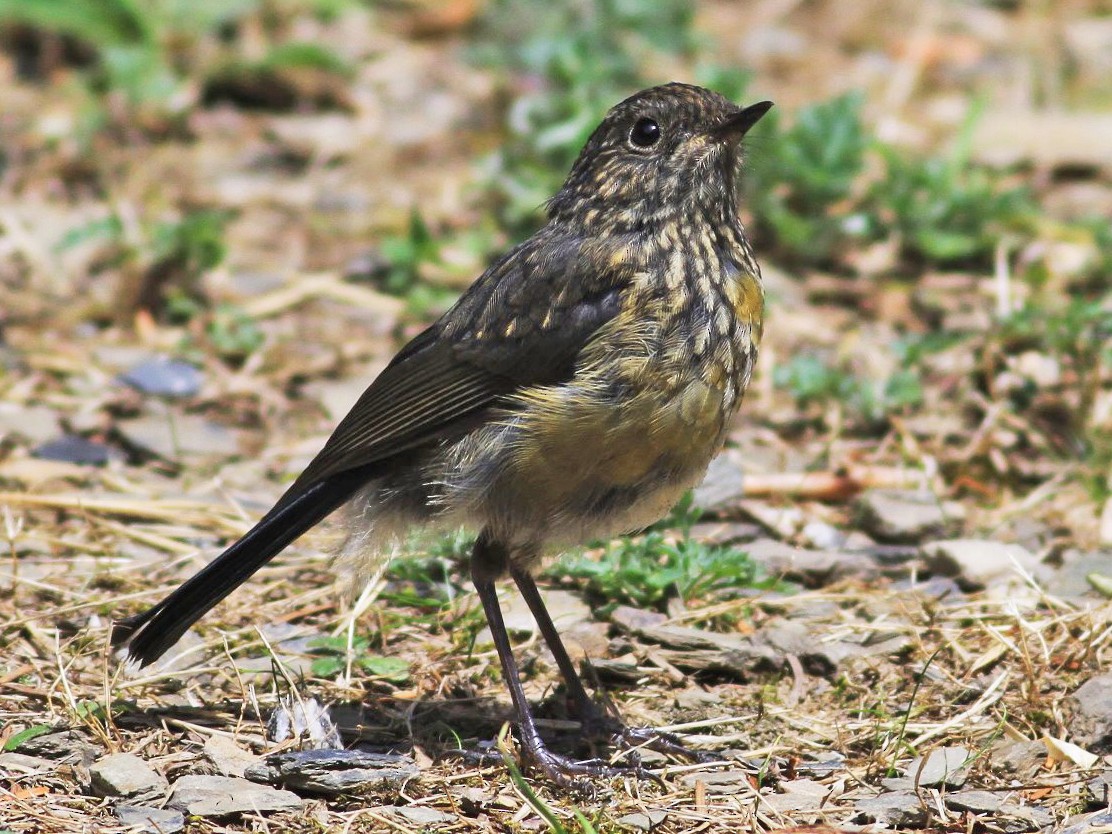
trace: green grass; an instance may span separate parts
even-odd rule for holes
[[[658,607],[673,594],[687,601],[725,594],[741,589],[768,586],[759,576],[756,564],[743,550],[707,544],[692,537],[691,528],[700,516],[689,493],[669,515],[640,535],[622,537],[606,545],[597,558],[582,552],[566,554],[546,571],[549,576],[577,580],[591,596],[608,605],[625,603],[644,608]]]

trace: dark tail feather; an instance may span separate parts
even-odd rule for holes
[[[286,496],[247,533],[200,571],[163,600],[145,612],[114,624],[111,640],[113,645],[129,644],[129,657],[145,666],[158,658],[178,640],[190,626],[299,536],[318,523],[350,498],[373,477],[363,469],[343,473],[314,484],[293,497]]]

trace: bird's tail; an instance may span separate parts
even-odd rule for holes
[[[215,559],[163,600],[143,613],[115,623],[110,641],[115,646],[127,643],[129,657],[145,666],[158,658],[178,640],[190,626],[297,538],[348,500],[368,481],[368,472],[353,470],[332,476],[302,489],[294,488],[250,530]]]

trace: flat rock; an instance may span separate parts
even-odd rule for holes
[[[1091,605],[1103,604],[1106,598],[1094,588],[1089,577],[1108,573],[1112,560],[1112,550],[1085,551],[1070,550],[1062,555],[1062,564],[1055,570],[1049,573],[1042,585],[1047,593],[1059,598],[1066,599],[1075,604],[1083,604],[1085,600]]]
[[[154,770],[145,760],[131,753],[117,753],[102,757],[90,767],[91,788],[96,795],[107,797],[140,798],[155,798],[164,795],[169,786],[166,778]]]
[[[291,810],[302,807],[302,800],[294,793],[234,777],[199,775],[188,775],[179,779],[174,785],[167,807],[180,811],[189,816],[222,817],[245,813]]]
[[[259,762],[260,757],[255,755],[241,747],[233,740],[222,735],[212,735],[204,742],[204,755],[216,768],[223,776],[243,777],[247,768]]]
[[[388,806],[381,809],[384,813],[401,819],[416,826],[442,825],[454,822],[458,818],[433,808],[422,806]]]
[[[1074,816],[1069,819],[1070,825],[1057,829],[1057,834],[1096,834],[1100,832],[1106,832],[1112,828],[1112,810],[1102,810],[1091,813]]]
[[[927,821],[927,814],[922,799],[913,791],[895,791],[858,799],[854,803],[854,822],[864,823],[873,822],[893,828],[921,828]]]
[[[32,455],[37,459],[85,465],[102,466],[115,459],[121,459],[125,456],[121,451],[103,443],[91,440],[78,435],[66,434],[41,444],[32,450]]]
[[[1047,830],[1055,823],[1055,817],[1050,811],[1043,807],[1031,805],[1020,805],[1013,803],[1004,803],[994,814],[993,823],[1007,834],[1021,834],[1025,832]]]
[[[1090,678],[1065,699],[1064,704],[1068,717],[1066,723],[1071,741],[1094,753],[1101,754],[1112,752],[1112,672]]]
[[[963,811],[978,814],[987,814],[997,812],[1004,804],[1005,794],[997,792],[970,789],[947,793],[944,799],[946,807],[955,811]]]
[[[1104,770],[1096,777],[1086,782],[1085,795],[1088,806],[1092,807],[1107,808],[1112,807],[1112,770]]]
[[[1021,546],[992,540],[970,539],[950,539],[930,542],[923,547],[926,566],[934,572],[955,578],[965,591],[980,590],[1002,577],[1017,576],[1017,567],[1032,575],[1042,573],[1037,557]]]
[[[778,785],[780,793],[761,794],[761,803],[780,813],[788,813],[819,810],[830,791],[829,787],[811,779],[797,779],[791,781],[783,782]]]
[[[19,773],[28,775],[54,772],[58,767],[58,761],[36,756],[15,752],[0,753],[0,773],[5,772],[11,774]]]
[[[1047,749],[1042,741],[1000,739],[991,749],[987,759],[990,769],[998,775],[1028,781],[1041,770],[1046,759]]]
[[[617,824],[622,827],[633,831],[650,832],[662,825],[667,818],[667,812],[662,810],[650,810],[646,812],[637,812],[624,815],[616,820]]]
[[[703,481],[693,491],[693,505],[706,513],[729,513],[744,496],[744,475],[739,462],[727,451],[712,459]]]
[[[45,443],[58,434],[58,414],[54,409],[43,406],[27,405],[12,403],[0,403],[0,438],[5,438],[13,435],[36,445]]]
[[[936,749],[924,757],[919,757],[912,761],[905,771],[905,776],[913,780],[918,787],[936,787],[944,784],[951,788],[959,788],[964,782],[968,772],[963,768],[971,753],[964,747],[948,747]]]
[[[681,782],[689,788],[694,788],[697,782],[702,782],[706,787],[707,792],[713,794],[731,794],[752,790],[752,771],[737,769],[728,770],[718,770],[692,774],[682,777]]]
[[[300,790],[330,795],[373,789],[399,789],[407,781],[419,775],[419,769],[411,757],[397,754],[376,754],[352,750],[307,750],[270,755],[246,770],[246,777],[254,781],[285,785]]]
[[[900,543],[920,541],[925,538],[936,538],[958,528],[965,517],[964,507],[956,502],[947,502],[926,491],[879,489],[870,489],[861,495],[857,503],[860,522],[865,531],[880,541]]]
[[[167,460],[176,460],[184,456],[202,456],[225,457],[236,455],[239,451],[237,436],[235,432],[200,415],[187,413],[173,408],[156,407],[160,401],[150,400],[150,412],[135,418],[121,420],[116,423],[116,428],[128,443]]]
[[[145,394],[159,396],[177,398],[186,398],[196,396],[200,391],[204,380],[201,371],[189,363],[164,357],[153,357],[137,363],[118,377],[121,382]]]
[[[75,757],[85,766],[89,765],[103,752],[103,748],[90,742],[86,737],[77,731],[67,730],[58,732],[48,733],[27,739],[19,744],[15,751],[26,754],[50,759],[69,760]]]
[[[833,550],[816,550],[796,547],[774,539],[762,538],[745,545],[744,550],[770,574],[779,575],[798,581],[810,587],[817,587],[847,578],[873,576],[878,572],[876,562],[867,555]]]
[[[174,834],[184,829],[185,822],[184,815],[181,811],[164,808],[123,804],[119,804],[114,807],[113,812],[123,825],[128,827],[129,834]]]

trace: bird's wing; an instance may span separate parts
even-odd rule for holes
[[[547,238],[540,234],[495,263],[438,322],[411,341],[371,384],[288,492],[287,497],[333,475],[364,467],[454,433],[473,423],[479,415],[523,387],[558,383],[571,377],[577,356],[594,332],[617,314],[627,278],[611,265],[599,271],[600,254],[596,244]]]

